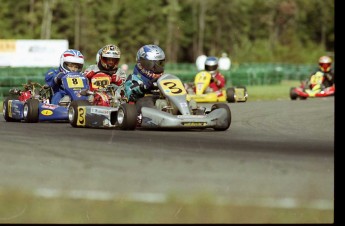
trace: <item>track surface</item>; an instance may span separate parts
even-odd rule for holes
[[[211,130],[193,131],[163,131],[141,130],[130,131],[78,128],[72,128],[69,123],[39,123],[33,124],[5,122],[0,114],[0,189],[23,189],[40,193],[53,193],[58,191],[73,192],[86,196],[108,194],[141,197],[145,200],[157,200],[167,194],[178,194],[187,198],[199,193],[210,193],[220,200],[251,205],[266,205],[292,207],[307,205],[312,208],[333,209],[334,193],[334,97],[292,101],[291,100],[252,102],[230,104],[232,115],[232,122],[229,130],[221,132]]]

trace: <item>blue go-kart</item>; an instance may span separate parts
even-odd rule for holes
[[[80,90],[89,90],[89,85],[87,79],[81,73],[75,72],[70,72],[61,78],[61,85],[67,95],[64,96],[58,104],[50,104],[51,96],[51,89],[45,85],[43,86],[38,83],[29,82],[28,84],[24,84],[24,89],[22,90],[11,89],[9,93],[12,95],[6,98],[3,103],[3,116],[7,122],[19,122],[23,121],[29,123],[34,123],[44,121],[64,121],[68,122],[68,107],[73,100],[81,100],[88,104],[88,97],[80,94]]]

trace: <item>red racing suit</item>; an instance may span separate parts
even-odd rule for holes
[[[214,76],[212,73],[212,77],[209,87],[214,90],[213,91],[218,93],[218,96],[221,96],[222,94],[221,89],[225,87],[226,83],[225,77],[218,71],[216,71]]]
[[[123,84],[127,77],[126,73],[120,68],[118,68],[114,71],[112,71],[100,70],[98,66],[96,65],[90,65],[84,72],[84,76],[88,78],[90,85],[91,88],[92,86],[92,79],[97,73],[101,72],[108,75],[110,78],[110,83],[112,83],[118,86],[120,86]]]

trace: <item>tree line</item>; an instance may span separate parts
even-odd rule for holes
[[[94,63],[96,52],[103,46],[110,43],[118,45],[122,53],[121,62],[134,62],[137,50],[144,44],[157,44],[165,51],[167,62],[174,63],[193,63],[200,54],[219,56],[225,51],[233,62],[260,62],[315,63],[320,55],[326,54],[331,55],[334,51],[334,0],[16,0],[0,0],[0,39],[68,39],[70,48],[79,49],[85,56],[88,62]]]

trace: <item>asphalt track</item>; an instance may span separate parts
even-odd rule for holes
[[[333,209],[334,199],[334,97],[316,99],[300,100],[261,101],[229,104],[233,115],[230,130],[218,132],[211,129],[196,131],[162,131],[146,130],[124,131],[113,129],[100,129],[74,128],[68,123],[37,123],[31,124],[6,122],[0,114],[0,189],[23,189],[42,196],[54,196],[65,195],[97,199],[105,199],[117,197],[124,197],[151,202],[164,201],[168,195],[174,194],[187,199],[198,194],[210,194],[220,202],[227,202],[240,205],[265,206],[292,208],[304,206],[319,209]]]

